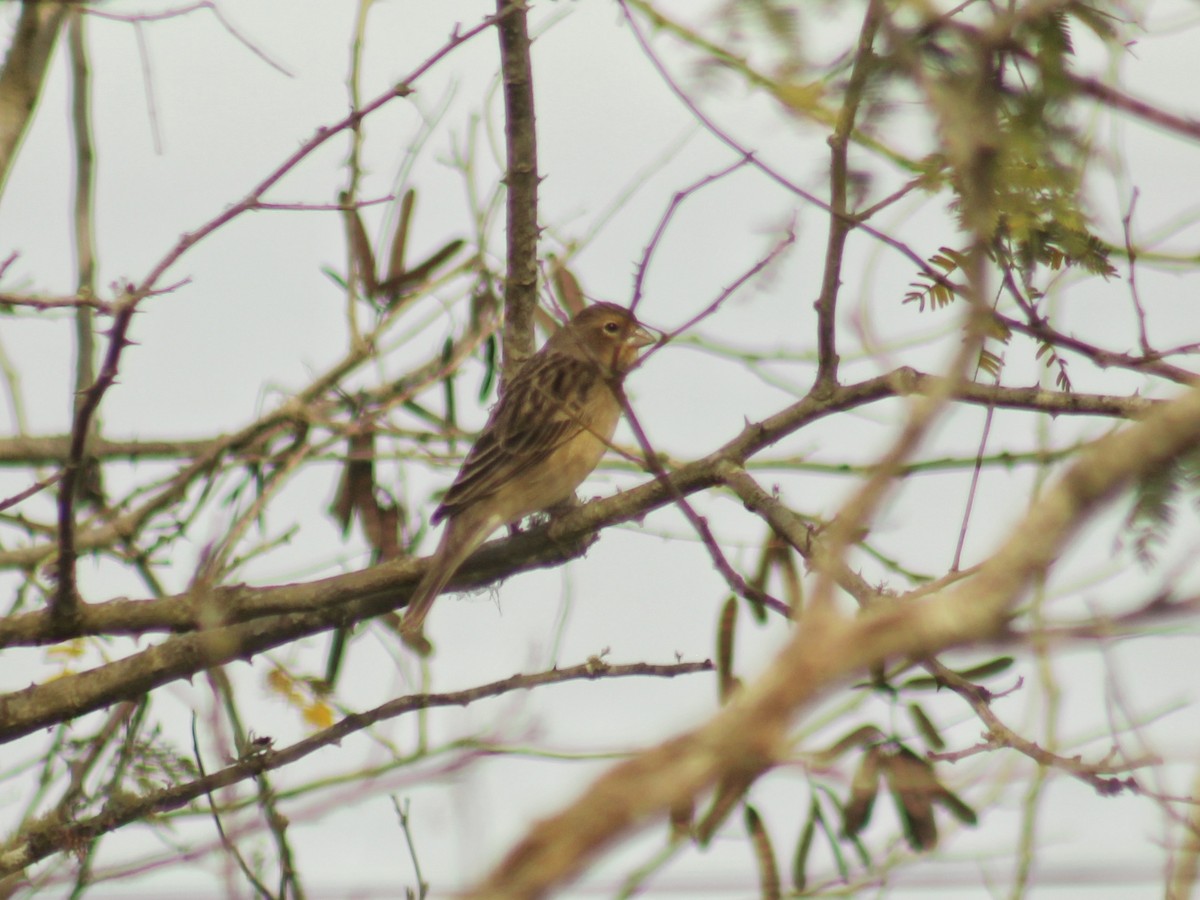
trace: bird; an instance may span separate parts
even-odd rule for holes
[[[399,630],[404,643],[424,657],[434,649],[422,630],[432,604],[461,565],[497,528],[514,523],[526,516],[574,502],[576,488],[597,466],[609,445],[622,411],[616,390],[639,359],[639,351],[657,340],[627,308],[601,301],[583,308],[515,371],[431,520],[433,526],[446,519],[446,526],[426,572],[411,595]]]

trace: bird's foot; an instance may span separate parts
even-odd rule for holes
[[[583,505],[583,501],[581,501],[577,495],[571,494],[569,498],[553,505],[545,509],[544,512],[548,517],[549,521],[553,522],[563,517]]]

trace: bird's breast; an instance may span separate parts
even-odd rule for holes
[[[619,403],[607,385],[598,385],[579,410],[580,429],[541,460],[525,469],[503,490],[497,500],[505,509],[506,520],[511,521],[568,501],[578,487],[596,467],[607,450],[621,414]]]

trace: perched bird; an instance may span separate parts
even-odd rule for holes
[[[434,525],[443,519],[449,520],[428,569],[411,596],[400,630],[404,642],[424,656],[433,650],[421,627],[434,601],[463,562],[496,529],[531,514],[572,501],[575,489],[595,468],[606,451],[622,411],[614,389],[636,362],[639,350],[656,340],[628,310],[610,303],[598,303],[585,308],[550,337],[540,351],[526,361],[515,373],[431,521]]]

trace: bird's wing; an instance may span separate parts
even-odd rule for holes
[[[552,451],[584,430],[586,400],[600,380],[600,374],[591,362],[561,354],[539,355],[531,358],[512,380],[481,434],[467,456],[456,478],[433,517],[434,523],[489,495],[527,468],[545,459]]]

